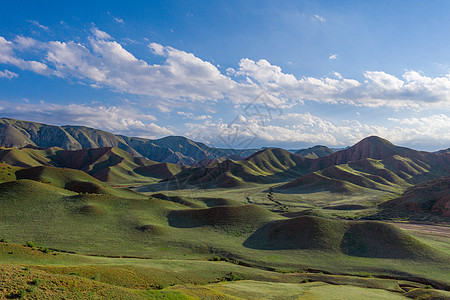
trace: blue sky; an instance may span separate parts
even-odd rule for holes
[[[1,1],[0,6],[0,116],[29,120],[58,125],[84,125],[126,135],[156,138],[168,135],[181,135],[219,147],[252,147],[271,146],[298,148],[319,144],[335,147],[350,145],[369,135],[379,135],[397,144],[424,150],[436,150],[450,147],[450,17],[450,1],[135,1],[126,4],[122,1],[17,1]]]

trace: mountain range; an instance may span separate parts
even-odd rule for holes
[[[115,147],[124,150],[134,156],[147,158],[154,161],[180,164],[181,165],[193,165],[204,159],[214,159],[232,156],[235,158],[242,157],[247,157],[258,149],[222,149],[210,147],[202,143],[193,141],[187,138],[180,136],[170,136],[155,140],[117,135],[105,131],[82,126],[57,126],[5,118],[0,119],[0,120],[0,146],[21,148],[29,145],[46,148],[51,147],[58,147],[67,150],[76,150],[92,148]]]
[[[450,175],[450,153],[444,150],[431,153],[398,146],[384,139],[374,136],[368,137],[350,147],[336,152],[324,146],[317,146],[292,152],[279,148],[239,150],[213,148],[186,138],[172,136],[156,140],[126,137],[91,128],[75,126],[55,126],[9,119],[0,119],[0,161],[6,166],[1,168],[5,181],[13,179],[12,168],[16,168],[49,167],[64,168],[80,170],[101,181],[116,184],[150,184],[161,182],[169,189],[198,188],[230,188],[243,187],[261,184],[271,184],[278,194],[294,194],[313,193],[325,191],[333,193],[364,193],[372,191],[399,195],[408,188],[421,183]]]
[[[378,137],[373,136],[364,139],[348,149],[334,152],[329,155],[316,158],[303,157],[279,148],[268,148],[257,152],[241,161],[227,160],[220,162],[214,161],[205,166],[186,169],[167,180],[186,186],[229,187],[234,187],[250,183],[273,183],[293,180],[278,188],[281,192],[294,189],[300,189],[304,191],[310,189],[316,190],[323,189],[339,192],[348,191],[349,185],[380,190],[389,191],[449,174],[450,170],[450,155],[446,153],[433,153],[418,151],[403,147],[396,146],[388,141]]]

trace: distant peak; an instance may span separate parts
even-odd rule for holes
[[[355,145],[362,144],[382,144],[393,145],[391,142],[387,140],[377,136],[370,136],[363,139]]]

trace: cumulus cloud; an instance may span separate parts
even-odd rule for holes
[[[180,111],[178,111],[177,114],[185,117],[189,119],[196,120],[203,120],[210,119],[213,118],[209,115],[206,115],[194,116],[193,113],[188,113]]]
[[[373,106],[414,107],[431,104],[448,104],[450,100],[450,74],[439,77],[428,77],[416,71],[407,71],[399,78],[381,71],[368,71],[364,73],[365,81],[344,78],[339,74],[338,79],[326,77],[321,78],[309,77],[298,78],[291,74],[283,73],[280,67],[271,64],[266,60],[255,61],[248,59],[242,59],[235,74],[244,76],[264,87],[267,93],[280,98],[301,99],[332,103],[345,103],[358,105]]]
[[[7,40],[0,36],[0,63],[11,65],[18,67],[24,70],[29,70],[41,74],[50,76],[51,72],[48,67],[44,63],[36,61],[30,60],[26,60],[16,57],[15,48],[17,48],[16,45],[23,46],[23,44],[17,44]]]
[[[186,124],[187,131],[183,134],[193,139],[200,140],[215,146],[237,148],[243,145],[248,148],[272,145],[285,145],[290,148],[296,145],[315,144],[322,144],[335,147],[349,146],[368,136],[375,135],[385,138],[397,144],[431,150],[447,147],[450,142],[450,117],[443,114],[419,118],[392,119],[386,120],[386,123],[393,122],[395,126],[389,127],[385,126],[364,124],[356,120],[345,120],[337,124],[309,113],[289,113],[281,116],[274,122],[265,125],[258,121],[241,115],[236,118],[233,122],[227,123],[220,119],[216,121],[208,120],[201,124],[195,123]],[[248,141],[247,145],[241,141]]]
[[[329,60],[333,60],[337,59],[337,54],[332,54],[329,56]]]
[[[26,21],[34,25],[43,30],[48,31],[49,29],[49,27],[43,25],[38,22],[39,21],[33,20],[28,20]]]
[[[119,134],[130,135],[148,138],[153,138],[165,136],[173,134],[171,130],[153,123],[156,119],[153,115],[143,114],[131,109],[114,106],[107,107],[102,105],[96,106],[81,105],[75,104],[65,105],[53,104],[42,102],[39,104],[17,104],[6,102],[0,102],[0,111],[3,116],[46,123],[52,120],[52,124],[61,125],[75,125],[86,126],[104,130]]]
[[[3,70],[5,71],[0,71],[0,78],[12,79],[13,78],[18,77],[18,74],[15,73],[8,70]]]
[[[96,88],[106,87],[119,92],[148,96],[147,99],[158,100],[164,99],[189,103],[197,101],[210,101],[225,100],[236,104],[247,103],[253,99],[262,91],[272,97],[274,102],[281,107],[287,107],[293,103],[307,100],[330,103],[344,103],[361,106],[419,107],[435,104],[448,104],[450,100],[450,74],[438,77],[429,77],[419,72],[411,70],[407,71],[400,77],[380,71],[365,71],[362,80],[346,78],[336,72],[330,77],[303,77],[285,73],[282,68],[264,59],[255,61],[247,58],[241,59],[236,69],[228,68],[224,74],[213,64],[185,51],[155,43],[148,43],[148,49],[160,63],[153,63],[136,57],[106,32],[93,27],[87,40],[83,43],[72,41],[55,41],[45,42],[19,36],[11,42],[0,36],[0,63],[14,66],[45,75],[77,80]],[[39,61],[25,59],[27,51],[38,55]],[[337,57],[334,53],[330,58]]]

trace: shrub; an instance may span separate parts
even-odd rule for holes
[[[240,274],[235,273],[231,272],[229,273],[221,278],[220,277],[220,281],[233,281],[244,280],[245,278]]]
[[[36,292],[38,290],[37,286],[33,286],[35,285],[28,287],[26,290],[27,292],[32,293]]]
[[[37,246],[32,242],[30,241],[27,241],[24,246],[32,248]]]
[[[370,278],[372,277],[372,274],[367,272],[360,272],[358,275],[361,277],[365,277]]]
[[[98,273],[94,274],[91,278],[93,280],[100,281],[101,277],[102,276]]]
[[[42,280],[40,278],[36,278],[32,280],[31,283],[32,284],[36,286],[38,286],[42,284]]]

